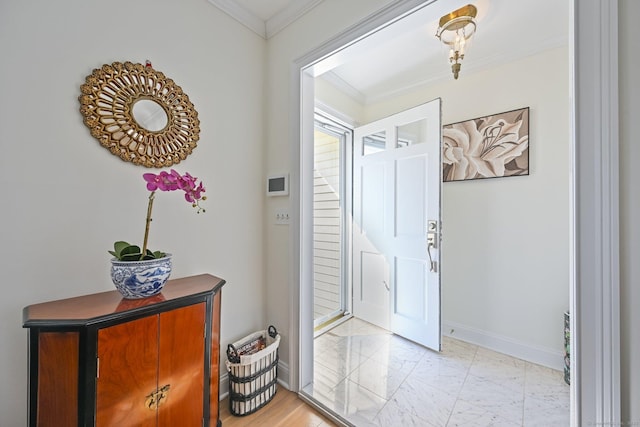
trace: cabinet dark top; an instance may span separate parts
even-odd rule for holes
[[[132,300],[122,298],[121,294],[116,290],[31,305],[24,308],[23,313],[23,327],[28,328],[46,326],[78,326],[89,325],[95,322],[128,315],[132,313],[141,312],[159,308],[158,306],[171,305],[178,300],[190,297],[196,297],[216,292],[225,284],[224,280],[209,274],[201,274],[167,281],[161,293],[152,297]]]

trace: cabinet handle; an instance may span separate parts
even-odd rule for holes
[[[170,388],[170,384],[167,384],[161,388],[154,391],[145,397],[145,407],[151,410],[157,410],[158,407],[163,404],[166,399],[167,399]]]
[[[170,384],[167,384],[161,388],[158,392],[157,399],[157,405],[158,407],[164,403],[164,402],[168,397],[168,393],[170,389]]]
[[[155,398],[155,392],[152,393],[145,397],[145,407],[151,410],[155,410],[157,408],[157,404]]]

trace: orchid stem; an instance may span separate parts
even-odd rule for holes
[[[146,254],[147,250],[148,239],[150,224],[152,220],[151,216],[153,203],[155,196],[155,191],[152,191],[149,196],[149,200],[148,205],[146,220],[145,232],[141,257],[140,259],[142,260]]]

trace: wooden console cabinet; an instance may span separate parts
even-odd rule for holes
[[[126,300],[116,291],[106,292],[27,306],[23,313],[23,325],[29,333],[29,426],[46,427],[89,427],[148,427],[201,427],[220,426],[218,402],[219,396],[219,341],[221,289],[225,281],[212,275],[205,274],[168,281],[160,295],[138,300]]]

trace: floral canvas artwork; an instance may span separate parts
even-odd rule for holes
[[[443,126],[443,182],[490,178],[529,175],[529,107]]]

